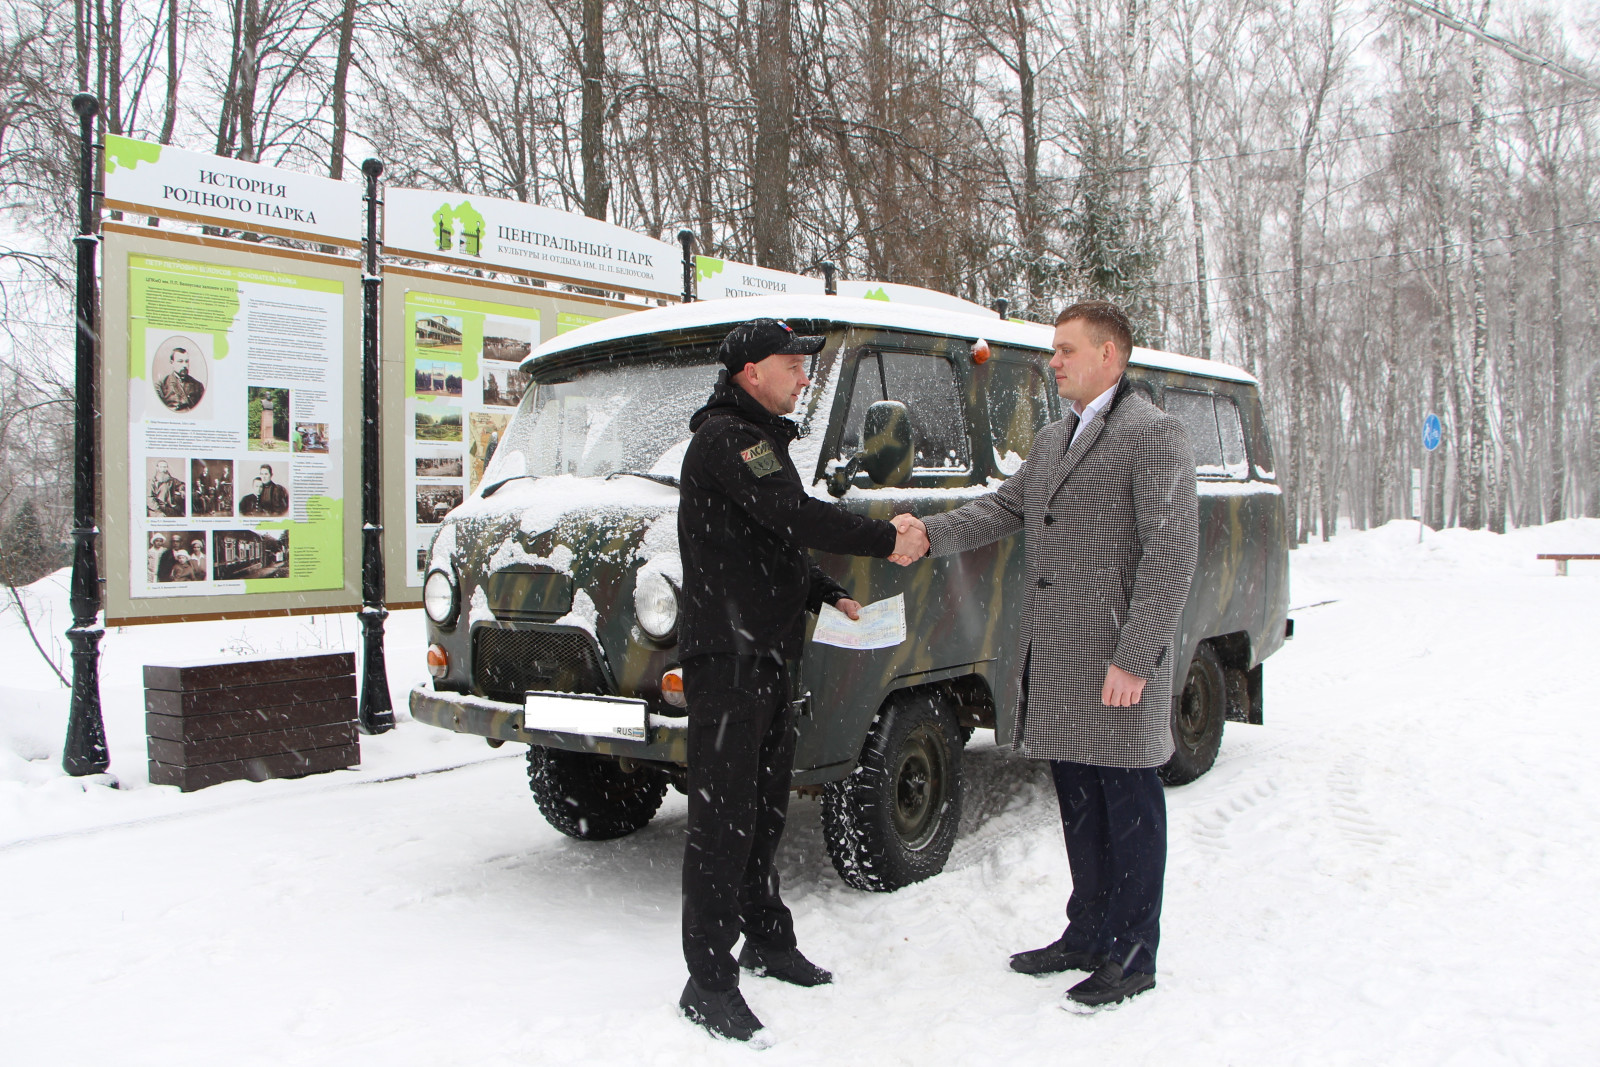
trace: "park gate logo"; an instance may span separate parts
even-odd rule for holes
[[[449,251],[456,247],[470,255],[482,257],[483,216],[468,201],[464,200],[453,207],[446,201],[431,215],[435,224],[436,246],[439,251]]]

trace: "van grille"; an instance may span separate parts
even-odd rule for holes
[[[535,630],[480,627],[472,633],[474,685],[485,696],[502,702],[521,704],[528,691],[550,691],[598,694],[604,692],[603,674],[597,649],[591,636],[585,632],[568,628]]]

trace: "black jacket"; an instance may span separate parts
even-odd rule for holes
[[[805,549],[884,558],[892,553],[897,533],[891,522],[867,518],[807,495],[787,448],[799,431],[791,420],[770,414],[722,372],[707,404],[689,420],[693,436],[682,466],[679,535],[684,581],[679,643],[682,659],[711,653],[774,654],[786,659],[799,658],[804,634],[803,612],[848,596],[848,592],[817,569]]]

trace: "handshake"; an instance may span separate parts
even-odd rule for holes
[[[897,531],[897,537],[893,552],[888,558],[892,562],[906,567],[926,555],[929,550],[929,543],[924,523],[917,517],[910,514],[899,514],[891,520]]]

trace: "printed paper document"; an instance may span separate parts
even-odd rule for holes
[[[899,595],[864,606],[861,610],[859,620],[854,621],[836,608],[826,604],[822,606],[813,636],[815,642],[859,650],[875,649],[895,646],[903,642],[907,635],[903,595]]]

